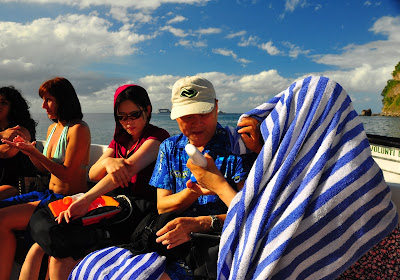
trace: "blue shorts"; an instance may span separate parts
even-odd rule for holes
[[[35,191],[5,199],[0,201],[0,208],[4,208],[10,206],[28,203],[29,202],[40,201],[39,205],[37,206],[36,210],[45,206],[46,206],[49,201],[53,199],[61,199],[66,196],[59,194],[57,194],[50,190],[45,190],[47,191],[40,191],[42,192]]]

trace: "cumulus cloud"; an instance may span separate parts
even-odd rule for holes
[[[244,31],[240,31],[235,33],[231,33],[226,36],[227,39],[232,39],[232,38],[244,36],[247,32],[243,30]]]
[[[182,22],[187,20],[188,19],[180,15],[177,16],[174,17],[174,18],[167,21],[167,24],[172,24]]]
[[[223,49],[219,48],[215,49],[212,49],[213,53],[219,54],[224,56],[228,56],[232,57],[235,61],[241,62],[243,64],[247,64],[251,62],[251,61],[248,60],[243,58],[239,58],[232,50]]]
[[[34,65],[58,64],[73,65],[81,65],[86,62],[96,60],[96,58],[114,56],[124,56],[132,54],[137,50],[136,44],[154,38],[154,35],[143,35],[132,32],[130,26],[122,26],[118,31],[110,31],[112,24],[105,19],[93,16],[70,14],[71,15],[60,16],[54,19],[46,18],[38,19],[26,24],[7,22],[0,22],[0,36],[2,57],[6,57],[10,60],[22,63],[31,63]]]
[[[268,54],[272,55],[276,55],[280,54],[280,52],[277,47],[273,46],[273,45],[272,41],[269,41],[269,42],[261,44],[259,47],[260,47],[260,49],[267,51]]]
[[[119,7],[137,9],[144,9],[153,10],[158,8],[163,4],[170,3],[174,3],[196,5],[204,5],[211,0],[137,0],[133,1],[129,0],[75,0],[19,0],[0,0],[0,2],[32,3],[37,4],[59,4],[73,6],[77,6],[81,8],[84,8],[100,6]]]
[[[81,96],[85,96],[103,88],[104,84],[121,81],[118,77],[105,77],[101,74],[82,69],[90,64],[104,59],[129,56],[138,52],[137,44],[153,39],[157,34],[144,35],[133,32],[131,24],[122,24],[119,29],[115,29],[112,23],[93,13],[89,15],[70,14],[51,18],[41,18],[28,23],[0,22],[0,72],[3,85],[14,85],[22,91],[25,96],[33,96],[30,101],[36,110],[40,110],[41,101],[37,99],[37,91],[40,84],[46,80],[59,75],[71,80]]]
[[[300,0],[286,0],[285,3],[285,11],[288,11],[293,12],[300,3]]]
[[[300,55],[307,55],[311,52],[308,50],[302,50],[301,47],[295,45],[289,42],[284,42],[283,45],[287,47],[289,49],[287,54],[289,57],[296,58]]]
[[[351,44],[346,46],[342,49],[342,53],[338,54],[317,55],[313,56],[315,61],[318,63],[337,66],[343,69],[352,69],[361,67],[364,65],[369,65],[375,68],[380,68],[389,65],[396,65],[400,56],[400,48],[398,47],[400,44],[400,17],[384,17],[379,19],[378,19],[370,30],[371,31],[377,34],[381,34],[385,35],[389,38],[386,40],[373,41],[362,45]]]
[[[246,39],[247,38],[242,38],[240,42],[239,41],[238,46],[244,47],[251,46],[256,46],[259,40],[260,39],[256,36],[250,36]]]
[[[201,29],[197,30],[197,33],[201,34],[200,35],[217,34],[221,33],[222,31],[222,29],[218,28],[207,28],[205,29]]]
[[[193,48],[203,48],[207,46],[207,43],[203,41],[194,41],[181,39],[174,45],[179,46],[181,46],[189,48],[195,47]]]
[[[173,34],[174,36],[179,37],[185,37],[189,35],[189,34],[184,31],[183,29],[175,28],[171,26],[165,26],[160,29],[163,31],[167,31]]]

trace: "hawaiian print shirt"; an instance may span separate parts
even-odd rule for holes
[[[191,171],[186,167],[186,163],[189,158],[184,148],[189,142],[188,138],[182,134],[168,138],[161,144],[156,164],[149,184],[155,187],[170,190],[174,193],[178,193],[186,188],[186,182],[190,179]],[[202,153],[208,153],[214,160],[216,165],[231,186],[237,189],[236,183],[243,181],[247,176],[251,165],[246,163],[245,156],[235,155],[231,153],[231,145],[227,131],[218,124],[214,135],[205,147]],[[196,216],[226,213],[227,208],[217,195],[208,195],[206,196],[201,196],[182,214],[186,216]]]

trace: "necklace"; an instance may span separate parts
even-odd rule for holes
[[[118,155],[122,158],[129,158],[129,156],[135,152],[135,150],[139,143],[141,139],[140,137],[132,147],[131,149],[127,150],[126,154],[127,155],[123,156],[121,150],[120,152],[120,148],[118,148]]]
[[[139,142],[140,139],[140,137],[132,147],[129,151],[128,149],[127,155],[128,155],[132,152],[134,152]]]

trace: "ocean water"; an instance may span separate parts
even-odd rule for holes
[[[97,144],[108,145],[113,137],[115,126],[114,118],[112,113],[86,113],[83,118],[88,124],[90,128],[92,140],[92,143]],[[171,120],[169,114],[153,114],[150,123],[165,129],[169,132],[171,136],[181,133],[175,120]],[[38,140],[45,140],[48,126],[53,122],[47,118],[47,114],[35,114],[31,114],[38,123],[36,130]],[[236,126],[237,121],[241,114],[220,114],[218,120],[222,126]]]
[[[115,125],[114,119],[112,113],[84,113],[84,119],[90,127],[92,139],[92,143],[105,145],[109,144],[113,136]],[[400,138],[400,117],[395,117],[373,116],[372,117],[360,116],[362,122],[367,133]],[[168,114],[152,114],[151,123],[167,130],[172,136],[181,133],[175,120],[171,120]],[[48,126],[53,122],[48,119],[46,114],[32,114],[34,119],[38,122],[37,131],[37,140],[45,140]],[[217,117],[222,126],[236,126],[237,121],[241,114],[222,114]]]

